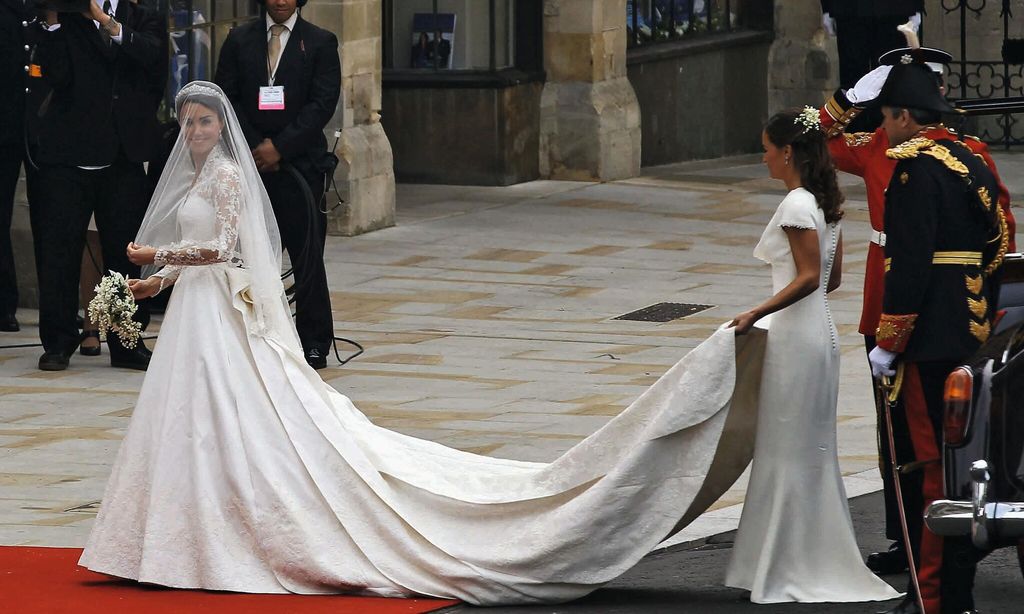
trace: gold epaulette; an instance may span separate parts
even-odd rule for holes
[[[916,158],[920,151],[931,147],[935,145],[935,141],[922,137],[918,137],[909,140],[895,147],[891,148],[886,151],[886,156],[891,159],[898,159],[896,160]]]
[[[945,146],[934,144],[932,146],[921,150],[920,153],[927,155],[936,159],[943,163],[947,168],[961,177],[966,177],[970,174],[968,168],[958,159]]]

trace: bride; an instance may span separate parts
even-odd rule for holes
[[[399,597],[417,595],[450,597],[481,605],[567,601],[589,593],[619,575],[703,511],[734,482],[749,461],[764,335],[741,336],[724,327],[688,354],[616,418],[551,463],[520,462],[470,454],[377,427],[305,363],[279,279],[281,246],[270,205],[232,108],[217,85],[193,81],[178,94],[175,107],[183,129],[128,257],[147,268],[148,278],[129,282],[140,300],[175,284],[152,361],[80,563],[98,572],[173,587],[268,593],[357,593]],[[861,582],[858,600],[883,599],[896,595],[886,586]],[[849,529],[849,516],[830,519]]]

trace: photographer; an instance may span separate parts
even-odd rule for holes
[[[264,0],[265,18],[232,29],[222,47],[215,80],[230,100],[253,155],[272,204],[285,248],[288,252],[295,274],[296,325],[307,363],[318,369],[326,366],[327,351],[333,339],[333,320],[323,256],[326,232],[326,215],[321,208],[326,174],[334,169],[328,162],[327,145],[323,130],[333,115],[340,93],[340,65],[336,35],[304,21],[297,10],[306,0]],[[312,203],[307,201],[306,186],[312,197]]]
[[[45,0],[49,4],[38,48],[42,77],[53,90],[39,127],[39,185],[31,209],[33,231],[37,245],[37,268],[40,292],[40,335],[45,351],[38,362],[41,370],[64,370],[80,340],[75,318],[78,307],[79,269],[86,229],[91,215],[95,214],[106,268],[137,278],[139,269],[128,261],[124,246],[133,241],[153,190],[142,166],[158,148],[159,132],[156,115],[166,79],[167,27],[157,13],[127,0],[103,0],[102,8],[95,0]],[[124,348],[113,334],[109,337],[111,366],[136,369],[147,369],[150,353],[141,343],[134,349]],[[136,318],[148,324],[148,314],[142,305]],[[70,1],[83,12],[65,12]]]

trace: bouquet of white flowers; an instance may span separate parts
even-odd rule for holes
[[[141,333],[141,324],[132,319],[137,310],[137,306],[126,279],[122,274],[110,270],[110,274],[103,277],[95,289],[96,295],[90,302],[88,308],[89,317],[97,325],[101,339],[106,340],[108,332],[116,332],[122,345],[128,348],[135,348]]]

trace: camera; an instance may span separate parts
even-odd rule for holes
[[[91,0],[34,0],[35,7],[41,11],[48,10],[55,11],[59,13],[81,13],[90,11]]]

